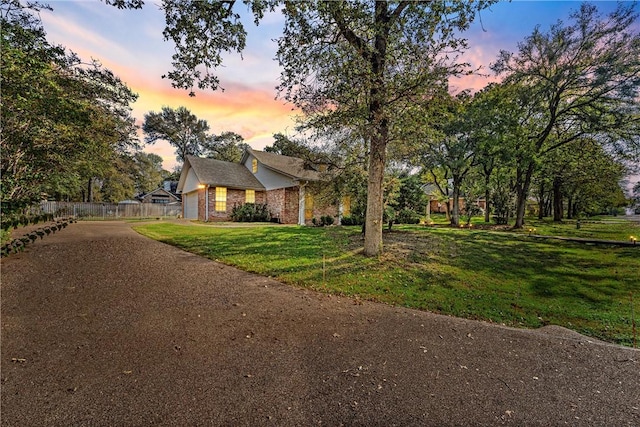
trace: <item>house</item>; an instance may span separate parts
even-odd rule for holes
[[[192,156],[186,157],[176,191],[182,194],[183,218],[196,219],[203,221],[229,221],[234,206],[246,203],[266,204],[273,219],[285,224],[310,225],[313,219],[325,215],[339,217],[340,212],[348,211],[348,206],[328,205],[321,200],[318,189],[322,184],[322,175],[320,166],[311,164],[303,159],[249,149],[245,151],[240,162],[236,163]]]
[[[135,198],[142,203],[165,204],[173,204],[180,203],[181,201],[180,197],[164,187],[160,187],[150,192],[138,196]]]
[[[449,207],[450,212],[453,208],[453,197],[448,197],[441,192],[438,186],[434,183],[430,183],[422,185],[423,192],[428,196],[429,202],[427,206],[427,217],[432,213],[447,213],[447,203]],[[482,198],[478,198],[475,202],[483,211],[486,207],[486,201]],[[458,200],[460,209],[464,211],[466,199],[465,196],[461,195]],[[447,192],[452,193],[453,190],[450,181],[447,189],[446,187]]]

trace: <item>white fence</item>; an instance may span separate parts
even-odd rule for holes
[[[73,216],[80,219],[84,218],[89,219],[105,219],[138,218],[171,217],[175,218],[182,215],[182,208],[180,204],[161,204],[143,203],[135,204],[123,203],[119,204],[99,203],[63,202],[52,202],[48,201],[40,203],[40,208],[43,213],[53,213],[56,217],[67,216]]]

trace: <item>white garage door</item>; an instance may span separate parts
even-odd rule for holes
[[[185,203],[185,212],[184,214],[186,219],[198,219],[198,195],[197,191],[186,194],[187,195],[183,195]]]

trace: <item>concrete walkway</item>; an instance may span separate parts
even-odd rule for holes
[[[530,425],[640,426],[640,351],[593,341],[562,328],[548,327],[533,332],[298,290],[265,278],[233,269],[140,236],[124,223],[94,223],[80,222],[29,246],[26,252],[2,259],[1,426],[145,426],[272,425],[276,426],[339,425],[365,426]]]

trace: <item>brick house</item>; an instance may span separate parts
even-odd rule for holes
[[[324,203],[314,190],[322,181],[319,165],[312,165],[302,159],[249,149],[244,153],[240,163],[236,163],[192,156],[186,156],[177,189],[182,196],[183,218],[196,219],[203,221],[229,221],[233,206],[248,203],[266,204],[272,217],[285,224],[310,225],[313,219],[326,214],[336,218],[343,212],[348,211],[348,207]]]

